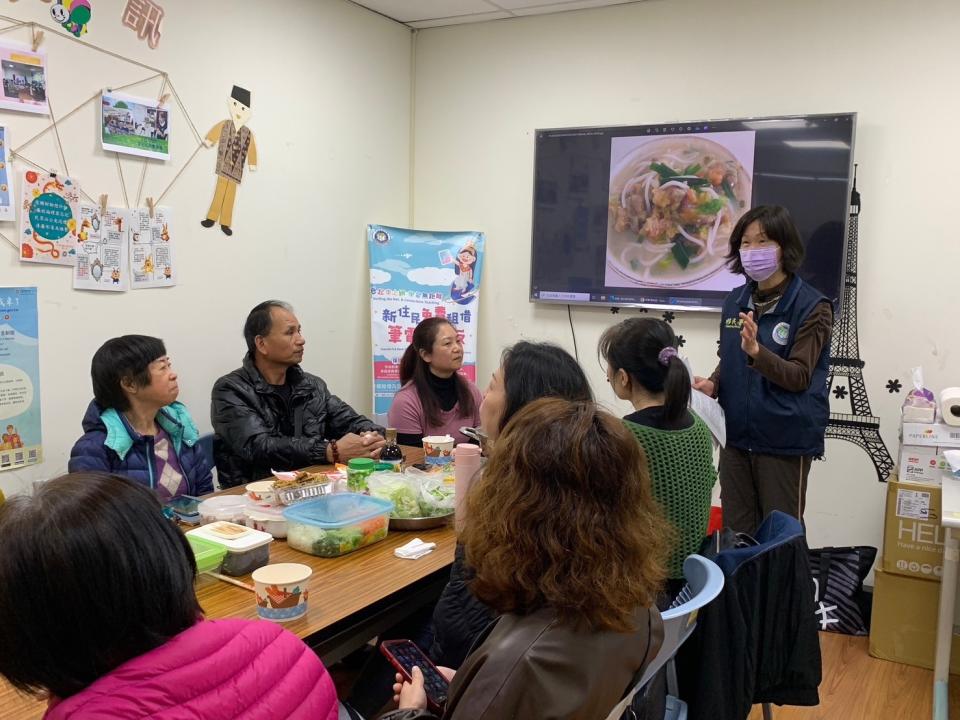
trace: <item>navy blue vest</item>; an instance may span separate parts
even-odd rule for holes
[[[776,385],[747,365],[747,355],[741,348],[739,313],[754,310],[752,296],[753,282],[732,290],[725,301],[721,315],[719,401],[726,414],[727,444],[733,447],[763,454],[817,456],[823,455],[825,430],[829,417],[829,405],[827,381],[830,343],[826,343],[814,368],[809,386],[805,391],[791,392]],[[758,343],[777,355],[786,359],[790,354],[796,332],[817,304],[826,300],[819,292],[795,275],[777,305],[758,319]]]

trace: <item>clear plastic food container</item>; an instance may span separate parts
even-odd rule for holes
[[[323,557],[336,557],[369,545],[385,538],[388,532],[389,516],[394,506],[390,501],[355,493],[335,493],[295,505],[284,510],[284,515],[288,522],[287,541],[290,546],[299,551]]]
[[[233,523],[220,521],[186,532],[187,538],[196,537],[226,547],[226,554],[223,561],[222,572],[227,575],[238,576],[247,574],[260,567],[269,563],[270,547],[273,537],[268,533]]]
[[[201,524],[205,524],[223,521],[242,524],[246,509],[253,505],[245,495],[218,495],[206,499],[199,503],[198,510],[200,516]]]
[[[283,515],[282,508],[278,507],[252,507],[247,509],[245,516],[245,526],[268,533],[276,539],[282,539],[286,537],[287,533],[287,520]]]

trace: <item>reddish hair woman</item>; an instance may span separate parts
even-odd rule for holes
[[[446,704],[442,720],[477,718],[604,718],[655,656],[663,640],[663,625],[653,601],[665,574],[664,561],[672,533],[653,499],[641,448],[620,420],[588,403],[546,397],[524,407],[508,423],[495,445],[483,475],[474,482],[467,499],[469,521],[462,534],[468,563],[476,570],[471,589],[501,616],[454,675]],[[400,709],[385,716],[394,720],[435,717],[426,711],[422,675],[415,669],[413,682],[395,685]]]

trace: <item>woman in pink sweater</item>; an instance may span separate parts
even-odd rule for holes
[[[458,443],[469,441],[458,429],[463,426],[477,427],[480,421],[479,408],[482,398],[478,387],[459,373],[463,363],[463,346],[455,327],[445,318],[435,317],[421,321],[415,329],[412,339],[400,362],[399,373],[402,386],[395,396],[388,414],[389,426],[397,429],[399,444],[419,446],[424,436],[439,435],[451,435]]]
[[[319,659],[302,641],[278,626],[265,621],[205,620],[193,589],[196,561],[185,537],[163,514],[159,503],[150,490],[124,478],[103,473],[73,473],[47,482],[31,496],[12,497],[0,509],[0,673],[19,690],[50,696],[46,720],[123,720],[137,718],[199,718],[214,720],[243,717],[335,720],[338,714],[335,687]]]

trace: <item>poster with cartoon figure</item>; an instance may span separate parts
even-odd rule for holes
[[[37,299],[37,289],[33,287],[0,287],[0,471],[20,468],[42,462],[41,416]]]
[[[8,153],[9,133],[6,126],[0,125],[0,221],[15,221],[15,208],[13,198],[13,192],[11,180],[11,170],[9,166]]]
[[[399,360],[412,338],[414,329],[419,322],[430,317],[446,317],[462,337],[464,348],[464,361],[460,373],[476,383],[476,345],[479,293],[485,239],[482,232],[424,232],[371,224],[368,228],[370,266],[372,329],[374,364],[374,413],[386,414],[399,385]]]
[[[153,218],[148,209],[141,208],[130,212],[130,285],[132,289],[163,287],[169,287],[176,284],[176,268],[174,256],[174,244],[171,228],[172,210],[168,207],[155,207]]]
[[[20,231],[20,258],[22,262],[74,265],[76,261],[79,206],[79,186],[69,177],[55,175],[40,171],[28,170],[23,174],[21,195],[22,197]]]
[[[130,287],[130,272],[128,245],[130,219],[128,210],[107,206],[105,213],[99,206],[88,203],[80,203],[80,222],[77,241],[77,262],[74,270],[73,289],[115,292],[127,291]]]

